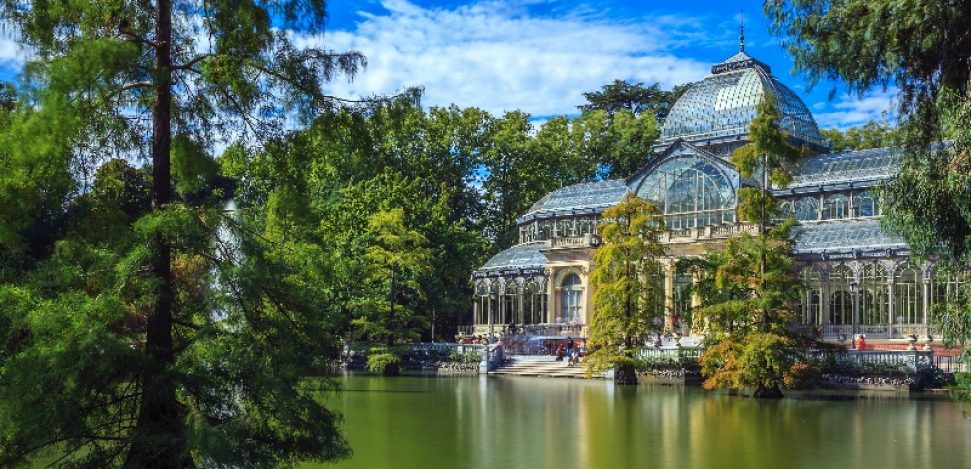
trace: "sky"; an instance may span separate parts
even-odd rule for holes
[[[299,45],[320,47],[337,51],[356,50],[367,56],[368,67],[351,81],[339,78],[330,84],[333,94],[350,98],[393,94],[413,85],[424,87],[423,106],[476,106],[497,115],[514,110],[526,111],[539,123],[555,115],[575,115],[585,92],[594,91],[616,79],[648,83],[660,82],[664,88],[705,78],[712,65],[737,52],[740,10],[744,10],[746,52],[768,64],[776,76],[803,98],[822,128],[845,128],[876,120],[892,119],[893,91],[876,90],[863,96],[850,95],[839,83],[823,82],[809,89],[806,77],[792,74],[792,62],[781,47],[779,38],[771,36],[759,1],[741,0],[729,4],[712,0],[672,1],[485,0],[479,1],[430,0],[328,0],[329,19],[325,32],[292,34]],[[25,59],[15,39],[4,34],[0,36],[0,80],[15,79]]]

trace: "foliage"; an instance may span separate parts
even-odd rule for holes
[[[660,259],[665,250],[658,239],[665,225],[659,211],[654,205],[628,193],[619,204],[605,211],[598,232],[605,242],[594,255],[595,268],[591,276],[594,310],[588,342],[590,352],[586,361],[589,374],[616,366],[620,369],[628,368],[631,376],[641,338],[663,323],[664,309],[664,298]]]
[[[374,373],[383,373],[390,367],[401,366],[401,358],[386,347],[376,347],[370,349],[367,358],[367,370]]]
[[[577,106],[582,113],[586,113],[599,110],[614,115],[620,111],[627,111],[636,116],[644,114],[652,114],[657,121],[663,122],[674,104],[692,84],[689,83],[676,86],[670,91],[661,90],[659,82],[646,87],[643,83],[632,83],[621,80],[615,80],[611,83],[603,86],[600,91],[582,93],[588,104]]]
[[[871,120],[859,127],[852,127],[845,130],[833,129],[820,129],[821,136],[830,142],[830,152],[841,152],[898,146],[902,143],[900,131],[886,123]]]
[[[754,397],[781,397],[780,385],[785,383],[787,376],[792,385],[802,385],[804,368],[793,368],[798,362],[798,350],[803,344],[793,336],[788,327],[793,315],[788,306],[798,295],[797,284],[793,276],[793,261],[789,254],[791,246],[790,231],[796,221],[789,219],[776,226],[768,226],[778,213],[778,203],[769,189],[769,183],[777,187],[784,187],[792,180],[788,168],[802,152],[790,144],[785,133],[778,125],[780,115],[774,98],[768,96],[760,101],[749,133],[751,142],[733,152],[732,161],[743,177],[751,177],[758,171],[763,175],[763,186],[759,188],[743,188],[738,191],[740,200],[737,212],[739,220],[756,224],[759,228],[758,234],[743,233],[727,241],[724,255],[709,253],[698,265],[711,269],[703,277],[714,278],[714,292],[710,280],[703,284],[702,307],[693,314],[707,326],[706,349],[700,360],[705,388],[755,388]]]
[[[479,363],[482,359],[480,353],[473,351],[464,352],[460,352],[457,350],[453,350],[450,354],[448,358],[450,362],[466,364]]]
[[[259,215],[228,216],[222,209],[232,186],[212,157],[216,145],[237,138],[243,145],[269,142],[291,118],[306,119],[339,104],[324,89],[336,74],[354,74],[365,62],[358,52],[340,53],[293,44],[292,30],[320,31],[325,17],[325,2],[129,2],[25,2],[0,1],[7,29],[30,54],[16,100],[4,100],[0,121],[0,289],[5,307],[0,310],[0,378],[0,466],[20,465],[40,451],[52,452],[58,465],[88,467],[276,466],[304,460],[334,461],[350,452],[338,429],[339,417],[318,403],[319,392],[335,389],[331,381],[307,379],[321,374],[328,359],[336,355],[336,334],[341,328],[329,253],[285,236],[267,240]],[[124,162],[149,159],[150,169],[138,170]],[[281,197],[280,206],[292,204],[293,197]]]
[[[933,305],[930,315],[930,320],[938,334],[941,334],[944,345],[949,348],[957,346],[963,349],[964,360],[971,358],[971,349],[967,348],[971,341],[971,286],[966,283],[962,283],[954,297],[943,299],[946,300]]]
[[[650,356],[640,357],[637,362],[637,370],[655,370],[676,369],[693,368],[698,366],[698,361],[694,358],[681,355],[676,356],[672,355],[659,355],[655,356]]]
[[[427,238],[406,226],[403,209],[375,212],[369,219],[368,227],[373,239],[364,256],[365,294],[355,302],[357,313],[353,323],[360,335],[374,341],[384,342],[388,346],[403,341],[418,340],[426,318],[418,315],[399,300],[399,296],[412,295],[420,297],[424,295],[419,280],[421,275],[430,270]]]
[[[794,353],[800,344],[793,338],[779,333],[754,331],[742,335],[730,336],[706,348],[700,361],[702,373],[706,378],[703,385],[706,389],[717,389],[721,388],[766,390],[777,389],[779,384],[784,381],[787,375],[794,376],[792,369],[797,360]]]

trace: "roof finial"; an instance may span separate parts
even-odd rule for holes
[[[745,49],[744,42],[744,10],[740,10],[740,14],[739,18],[740,24],[739,29],[740,33],[739,38],[739,51],[743,53]]]

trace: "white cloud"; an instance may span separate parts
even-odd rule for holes
[[[832,111],[815,113],[816,121],[821,128],[834,128],[843,129],[862,125],[872,120],[893,122],[895,118],[897,89],[889,89],[888,90],[871,92],[862,96],[852,95],[841,95],[837,101],[831,103]],[[817,109],[822,109],[825,103],[816,103],[813,107]]]
[[[0,66],[19,70],[27,58],[27,53],[16,38],[11,36],[10,31],[2,31],[0,34]]]
[[[424,105],[442,105],[477,106],[495,114],[518,109],[539,116],[576,113],[576,105],[583,103],[582,93],[595,90],[615,79],[626,79],[670,86],[702,78],[707,75],[709,64],[673,55],[670,51],[702,40],[706,33],[698,19],[664,16],[627,22],[607,19],[580,10],[549,16],[533,14],[527,6],[502,0],[481,2],[453,8],[425,8],[403,0],[383,0],[381,4],[386,11],[381,13],[359,12],[360,19],[352,30],[329,31],[325,36],[297,36],[297,46],[314,46],[337,50],[358,50],[368,58],[368,67],[352,82],[337,80],[330,85],[335,94],[350,97],[392,94],[411,86],[424,86]]]

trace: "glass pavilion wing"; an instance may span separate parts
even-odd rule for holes
[[[483,266],[474,273],[474,275],[480,276],[512,270],[520,270],[527,271],[544,269],[547,261],[545,256],[540,251],[541,248],[546,247],[547,243],[544,241],[538,241],[516,245],[500,252],[495,255]]]
[[[886,233],[881,229],[878,220],[856,220],[799,225],[793,228],[795,243],[793,250],[793,254],[828,254],[906,249],[907,246],[903,239]]]
[[[621,201],[628,188],[623,180],[609,180],[589,183],[578,184],[561,188],[548,194],[534,204],[527,213],[517,219],[520,224],[536,218],[542,218],[577,211],[600,211],[615,205]]]
[[[888,148],[873,149],[821,155],[805,159],[794,172],[794,181],[787,187],[794,188],[845,183],[857,181],[874,181],[888,178],[897,173],[900,167],[902,155],[899,150]]]

